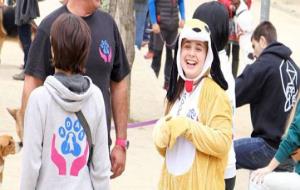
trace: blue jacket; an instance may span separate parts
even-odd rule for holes
[[[179,18],[178,12],[180,12],[181,20],[185,20],[185,13],[184,0],[148,0],[150,19],[152,24],[159,24],[161,28],[165,28],[164,27],[169,29],[174,27],[178,28],[178,24]]]

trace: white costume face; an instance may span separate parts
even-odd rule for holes
[[[207,25],[201,21],[197,19],[192,19],[186,21],[185,25],[180,34],[178,43],[177,64],[178,73],[181,78],[186,81],[192,81],[196,82],[206,73],[207,73],[210,68],[213,61],[213,55],[210,38],[210,34],[209,29]]]
[[[184,39],[181,45],[180,60],[181,66],[183,70],[184,74],[187,79],[193,79],[200,75],[201,71],[203,70],[203,66],[206,58],[208,48],[207,41],[206,43],[201,41],[196,40],[192,40]]]

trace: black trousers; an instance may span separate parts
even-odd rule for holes
[[[230,53],[232,53],[232,73],[235,79],[237,76],[239,64],[239,51],[240,49],[239,44],[235,43],[233,43],[229,42],[227,45],[226,49],[226,53],[228,57],[230,57]]]
[[[225,190],[234,190],[236,177],[235,175],[233,178],[225,179]]]
[[[170,79],[172,65],[173,63],[173,55],[172,48],[166,46],[166,57],[164,71],[164,77],[165,83],[168,83]],[[162,50],[154,50],[154,56],[152,62],[151,67],[154,71],[156,76],[158,77],[161,66],[161,64]]]

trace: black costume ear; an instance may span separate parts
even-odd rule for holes
[[[169,101],[171,102],[175,98],[178,86],[177,84],[178,76],[177,59],[178,48],[179,42],[179,37],[178,35],[175,46],[174,57],[171,70],[171,74],[169,83],[169,87],[166,96],[168,100]]]
[[[226,80],[225,79],[220,67],[220,61],[219,57],[218,52],[211,38],[211,46],[213,54],[213,61],[211,66],[210,73],[212,77],[212,78],[222,89],[227,90],[228,88],[228,84]]]

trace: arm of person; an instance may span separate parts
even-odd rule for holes
[[[45,79],[50,73],[47,73],[48,67],[49,69],[50,61],[49,63],[51,51],[49,38],[43,30],[39,29],[38,30],[34,40],[31,45],[29,52],[26,66],[25,71],[25,78],[23,87],[22,100],[20,112],[22,117],[22,125],[23,127],[24,114],[29,96],[34,89],[42,85]]]
[[[278,165],[288,159],[292,152],[300,146],[299,136],[300,132],[300,106],[299,101],[296,109],[296,113],[292,123],[288,130],[287,136],[284,139],[280,144],[278,149],[274,157],[269,164],[265,167],[257,170],[253,172],[251,176],[251,180],[256,182],[257,183],[262,183],[263,181],[264,176],[271,172],[276,168],[278,167]]]
[[[253,64],[249,65],[247,65],[243,72],[236,78],[235,85],[236,103],[236,107],[239,107],[246,104],[255,102],[259,97],[265,83],[267,76],[268,78],[268,73],[267,69],[261,69],[263,68],[265,64],[260,63],[256,60]],[[258,67],[262,67],[259,70]]]
[[[150,20],[152,24],[152,29],[154,33],[158,33],[160,32],[160,28],[158,23],[157,20],[156,13],[157,15],[156,10],[155,0],[149,0],[148,3],[149,10]]]
[[[179,27],[182,28],[184,27],[185,19],[185,9],[184,0],[178,0],[178,3],[180,15]]]
[[[116,139],[127,139],[127,132],[128,110],[128,77],[125,77],[125,78],[118,82],[111,81],[111,90],[112,112],[115,125],[116,137]],[[111,155],[112,167],[112,171],[113,173],[112,178],[114,178],[122,174],[122,173],[125,169],[126,155],[126,150],[125,150],[121,147],[119,145],[115,145],[112,150]]]
[[[295,161],[300,161],[300,148],[297,148],[291,155],[292,159]]]
[[[42,151],[43,127],[43,123],[39,106],[38,105],[38,101],[41,97],[36,94],[37,93],[32,93],[29,99],[28,104],[25,115],[24,130],[23,149],[22,164],[20,184],[21,189],[36,189],[36,187],[39,175],[39,171],[41,167],[42,159]]]
[[[22,118],[24,118],[24,115],[27,104],[27,102],[32,91],[36,88],[42,85],[43,84],[43,80],[40,79],[30,75],[26,75],[25,73],[25,78],[23,86],[22,99],[20,111]],[[24,126],[23,123],[24,119],[22,119],[22,126]],[[23,135],[21,132],[21,139]]]
[[[156,0],[149,0],[148,3],[149,10],[150,20],[152,24],[157,24],[156,12],[156,8],[155,3]]]
[[[130,71],[130,67],[127,59],[125,50],[116,24],[114,22],[114,34],[116,43],[115,44],[115,48],[116,52],[115,53],[113,65],[113,69],[111,73],[111,84],[110,82],[112,112],[115,126],[116,138],[118,139],[127,140],[127,133],[128,111],[128,75]],[[112,148],[111,155],[112,170],[113,174],[112,178],[119,176],[123,172],[125,168],[126,156],[126,150],[119,145],[117,145]]]
[[[300,141],[299,137],[300,133],[300,102],[298,102],[296,109],[295,115],[291,124],[288,129],[287,133],[283,140],[281,142],[277,151],[275,155],[275,158],[281,163],[283,162],[290,157],[290,156],[296,149],[300,147]]]
[[[251,175],[251,180],[259,184],[262,184],[263,182],[264,176],[270,173],[280,164],[278,160],[275,158],[273,158],[269,164],[265,167],[260,169],[255,170]]]
[[[160,155],[164,157],[168,146],[170,141],[170,131],[167,125],[166,124],[167,121],[171,119],[171,116],[166,116],[158,120],[153,129],[153,141],[156,148]]]
[[[177,137],[182,136],[191,141],[198,151],[205,153],[205,154],[214,156],[220,158],[227,154],[228,154],[232,141],[232,110],[229,101],[224,93],[223,95],[218,95],[213,104],[214,104],[213,108],[205,113],[201,114],[210,114],[207,119],[207,126],[198,121],[193,120],[189,118],[181,116],[173,117],[170,121],[166,122],[170,129],[170,142],[169,146],[172,147],[176,141]]]
[[[107,128],[106,115],[104,102],[102,94],[99,90],[95,99],[95,102],[99,102],[99,105],[97,110],[100,110],[99,117],[99,123],[94,130],[95,132],[93,135],[93,139],[94,145],[92,161],[90,168],[91,179],[93,186],[94,189],[104,189],[106,190],[111,188],[109,188],[110,176],[110,172],[111,166],[109,157],[108,140]]]

